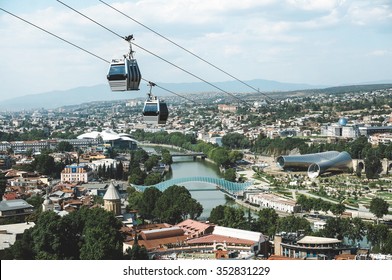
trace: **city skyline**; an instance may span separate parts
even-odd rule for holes
[[[316,84],[329,86],[392,80],[388,68],[392,61],[392,39],[390,26],[392,19],[392,6],[386,0],[370,1],[345,1],[341,0],[321,1],[294,0],[278,1],[274,0],[237,2],[233,1],[157,1],[106,1],[111,5],[198,55],[242,80],[265,79],[283,82]],[[1,11],[0,15],[2,44],[1,58],[3,65],[0,71],[2,82],[0,89],[0,100],[56,90],[63,90],[106,83],[108,64]],[[0,7],[53,33],[107,60],[120,57],[128,51],[127,43],[56,1],[41,1],[34,3],[24,0],[17,3],[2,1]],[[195,58],[96,0],[82,1],[69,0],[64,2],[121,35],[134,34],[136,44],[210,82],[227,81],[231,78]],[[145,79],[157,82],[198,82],[200,81],[135,46],[135,55]]]

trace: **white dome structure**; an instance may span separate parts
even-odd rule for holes
[[[52,212],[54,209],[54,203],[47,197],[44,201],[42,205],[42,210],[43,212],[51,210]]]
[[[103,142],[106,144],[110,144],[112,147],[127,148],[135,149],[137,145],[138,141],[132,138],[129,134],[123,133],[119,134],[115,132],[112,130],[108,129],[101,132],[96,131],[90,132],[85,133],[78,136],[77,139],[97,139],[98,137],[102,138]]]

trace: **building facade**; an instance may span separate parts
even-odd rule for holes
[[[64,182],[73,183],[81,182],[88,183],[88,173],[84,167],[78,166],[74,166],[70,165],[65,167],[63,171],[61,173],[61,182],[64,183]]]
[[[334,238],[328,238],[312,236],[302,236],[295,233],[281,233],[274,236],[274,254],[277,256],[282,256],[290,258],[301,259],[325,259],[329,260],[334,259],[337,255],[344,254],[351,254],[353,249],[342,245],[342,241]]]
[[[252,204],[257,205],[262,208],[270,208],[278,211],[290,213],[294,213],[298,212],[299,208],[294,200],[283,198],[282,197],[267,193],[247,193],[245,196],[246,200],[248,201]]]
[[[3,218],[19,216],[25,216],[29,215],[34,212],[34,207],[22,199],[13,199],[15,200],[1,201],[0,204],[0,217]]]

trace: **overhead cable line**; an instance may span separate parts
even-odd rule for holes
[[[0,8],[3,11],[17,18],[22,21],[39,29],[69,44],[99,59],[108,63],[110,63],[109,61],[79,46],[65,39],[61,38],[61,37],[34,24],[12,13],[2,8]]]
[[[219,67],[211,63],[210,62],[191,51],[182,46],[165,36],[149,27],[137,20],[126,14],[109,4],[102,0],[97,0],[99,1],[105,5],[116,11],[131,20],[138,24],[162,38],[178,47],[188,53],[200,60],[206,63],[216,69],[232,78],[255,91],[263,95],[267,98],[271,100],[275,99],[271,97],[266,94],[261,92],[257,89],[251,85],[243,81],[231,74]]]
[[[75,44],[41,27],[16,15],[0,7],[0,11],[1,10],[10,15],[34,27],[50,35],[79,49],[91,55],[100,60],[110,64],[110,61],[107,60],[91,52],[86,49]],[[159,85],[154,83],[157,87],[168,92],[185,99],[196,104],[200,104],[199,103],[195,101],[176,93],[163,87]],[[148,82],[146,83],[150,83],[150,81],[143,78],[142,79],[142,80]]]
[[[181,67],[156,54],[134,43],[131,43],[135,46],[156,57],[160,59],[182,71],[198,79],[220,91],[221,91],[246,104],[246,105],[251,106],[246,101],[229,92],[228,92],[200,77]],[[125,39],[125,37],[119,34],[91,18],[75,9],[66,4],[59,0],[56,1],[58,2],[82,16],[105,29],[106,30],[119,37],[123,39]]]

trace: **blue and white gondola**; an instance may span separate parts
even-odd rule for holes
[[[139,87],[141,79],[141,73],[139,68],[135,59],[123,58],[125,59],[113,59],[110,65],[107,77],[110,87],[112,91],[124,91],[139,90]]]
[[[133,53],[131,41],[133,40],[133,35],[126,36],[124,39],[129,42],[130,49],[128,54],[121,59],[113,59],[110,64],[108,73],[107,78],[110,87],[112,91],[128,91],[139,90],[140,82],[142,78],[140,70],[137,63],[136,59],[133,58]]]
[[[169,113],[168,108],[165,102],[161,101],[156,97],[151,97],[145,101],[143,111],[143,120],[145,123],[154,124],[166,124],[166,122],[168,118]]]

